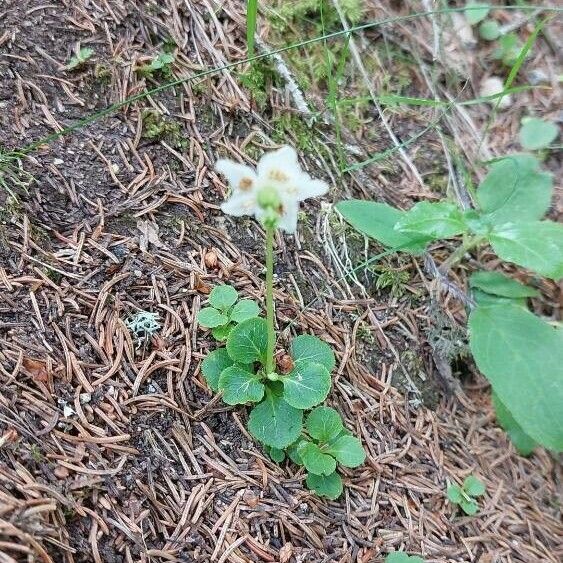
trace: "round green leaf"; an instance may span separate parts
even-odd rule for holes
[[[505,297],[513,299],[532,297],[538,296],[539,292],[535,289],[525,285],[499,272],[489,271],[480,271],[472,274],[470,278],[470,287],[477,288],[489,294]]]
[[[500,36],[501,32],[499,24],[494,20],[486,20],[481,23],[479,27],[479,34],[481,38],[488,41],[492,41],[496,39]]]
[[[298,452],[303,464],[308,471],[316,475],[331,475],[336,469],[336,461],[333,457],[322,452],[318,445],[317,445],[312,442],[303,441],[299,447]]]
[[[335,472],[328,476],[322,475],[317,475],[312,473],[308,474],[306,481],[307,487],[320,496],[323,496],[333,500],[337,499],[342,493],[343,489],[342,479],[338,473]]]
[[[258,402],[263,399],[265,386],[256,375],[239,366],[235,365],[224,369],[220,376],[218,386],[223,393],[222,400],[229,405],[244,404],[250,402]]]
[[[470,496],[480,496],[484,494],[486,489],[484,483],[479,479],[472,475],[468,475],[465,479],[463,483],[463,489],[466,494]]]
[[[535,441],[526,434],[514,419],[495,393],[493,393],[492,397],[497,421],[501,427],[505,430],[519,454],[523,456],[528,456],[533,452],[537,445]]]
[[[209,353],[202,362],[201,370],[206,381],[213,391],[218,391],[219,379],[223,370],[233,365],[233,361],[225,348],[219,348]]]
[[[319,404],[326,399],[330,390],[331,382],[330,372],[322,365],[317,363],[299,363],[295,367],[289,374],[283,377],[282,382],[284,387],[283,398],[292,406],[299,409],[308,409]]]
[[[485,306],[498,305],[504,303],[518,304],[523,307],[527,307],[527,302],[526,298],[520,298],[514,299],[490,294],[485,292],[478,289],[472,289],[472,296],[476,304],[480,306]]]
[[[319,406],[312,411],[307,417],[305,423],[306,429],[313,438],[321,442],[328,442],[338,436],[343,429],[343,425],[342,420],[338,412],[334,408],[323,406]]]
[[[492,247],[498,255],[502,259],[530,269],[546,277],[556,280],[563,278],[563,225],[555,222],[545,220],[528,222],[508,223],[495,228],[489,237]]]
[[[261,318],[253,318],[245,321],[234,327],[230,333],[227,340],[227,349],[230,356],[237,362],[249,364],[258,361],[265,363],[265,358],[267,347],[267,325],[265,319]]]
[[[236,303],[233,308],[230,314],[230,318],[232,322],[240,323],[248,319],[258,317],[260,310],[256,302],[247,299],[243,299]]]
[[[231,307],[238,299],[238,292],[231,286],[223,284],[214,287],[209,296],[209,303],[214,307],[222,311],[225,311]]]
[[[279,395],[275,394],[269,389],[267,389],[265,399],[250,412],[248,427],[251,434],[262,443],[274,448],[283,449],[295,442],[300,435],[302,430],[302,424],[303,412],[291,406]]]
[[[299,465],[303,465],[303,461],[299,454],[299,449],[300,445],[306,441],[300,437],[298,440],[288,446],[286,450],[288,456],[295,464]]]
[[[468,227],[461,210],[454,204],[445,201],[433,203],[424,201],[416,204],[407,212],[403,216],[395,225],[395,230],[402,232],[414,233],[434,239],[452,237],[467,231]]]
[[[538,118],[531,118],[529,117],[522,120],[522,126],[519,133],[520,144],[527,150],[536,150],[544,148],[550,145],[557,137],[559,133],[557,125],[551,122]]]
[[[334,368],[336,363],[334,353],[331,348],[327,343],[316,337],[308,334],[303,334],[292,340],[291,347],[291,355],[295,364],[300,363],[317,363],[323,365],[330,373]]]
[[[470,25],[475,25],[485,19],[489,12],[490,8],[486,3],[482,3],[470,1],[466,3],[465,17]]]
[[[218,326],[212,329],[211,332],[213,336],[217,341],[222,342],[226,341],[231,331],[234,326],[232,323],[229,323],[224,325]]]
[[[411,252],[417,254],[424,250],[429,238],[415,234],[398,232],[394,228],[395,224],[406,213],[387,204],[360,200],[340,201],[335,207],[351,225],[356,229],[379,242],[385,246],[406,252]]]
[[[447,496],[449,501],[458,505],[464,498],[460,487],[455,484],[450,484],[447,489]]]
[[[404,552],[391,552],[386,556],[385,563],[425,563],[422,557],[416,556],[410,556]]]
[[[284,461],[286,453],[281,449],[273,448],[266,446],[266,450],[271,459],[276,463],[280,463]]]
[[[365,460],[366,455],[359,439],[353,436],[347,435],[343,435],[333,442],[326,451],[331,455],[335,457],[338,462],[347,467],[356,467],[362,464]]]
[[[462,509],[465,513],[466,514],[471,516],[476,514],[478,510],[478,506],[476,502],[473,500],[467,501],[466,499],[462,499],[460,503],[459,503]]]
[[[228,318],[216,309],[212,307],[207,307],[198,312],[197,319],[202,327],[208,328],[212,328],[220,326],[225,324],[229,322]]]
[[[495,306],[477,307],[470,313],[469,322],[470,347],[478,368],[487,378],[501,401],[524,432],[539,443],[556,451],[563,451],[563,357],[563,332],[561,328],[552,326],[525,309],[516,305],[505,304]]]
[[[553,179],[551,174],[541,171],[539,161],[531,155],[516,154],[508,156],[494,162],[491,166],[489,172],[478,188],[476,195],[481,210],[492,223],[499,225],[510,222],[539,220],[543,217],[549,208],[553,190]]]

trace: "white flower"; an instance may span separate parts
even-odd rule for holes
[[[299,202],[311,197],[321,196],[328,191],[328,185],[323,181],[314,179],[301,169],[296,152],[292,147],[286,146],[266,154],[258,162],[256,171],[249,167],[227,159],[218,160],[215,169],[226,177],[232,189],[231,197],[220,206],[223,212],[235,216],[252,215],[259,220],[264,220],[274,208],[277,226],[289,233],[294,233],[297,225]]]

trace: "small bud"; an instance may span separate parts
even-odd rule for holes
[[[215,251],[212,250],[205,253],[204,258],[204,262],[207,268],[211,269],[215,269],[217,267],[218,261],[218,257]]]

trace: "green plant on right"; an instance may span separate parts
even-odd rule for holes
[[[82,47],[71,57],[66,67],[68,70],[72,70],[81,66],[85,64],[94,54],[94,49],[87,47]]]
[[[209,296],[209,306],[199,311],[197,318],[199,325],[205,328],[210,328],[214,338],[219,341],[225,341],[234,327],[238,324],[250,319],[258,317],[260,313],[260,309],[258,305],[254,300],[244,299],[239,300],[239,293],[231,286],[224,284],[214,287]]]
[[[385,559],[385,563],[425,563],[424,559],[418,556],[409,556],[408,553],[395,551],[388,554]]]
[[[501,61],[505,65],[511,67],[516,63],[522,50],[522,44],[518,36],[514,31],[501,36],[498,40],[498,45],[493,53],[493,58]]]
[[[519,133],[519,140],[522,147],[528,150],[540,150],[548,147],[557,137],[559,133],[558,127],[555,123],[542,119],[534,117],[524,117],[521,122],[522,124]]]
[[[472,249],[489,245],[499,258],[556,281],[563,278],[563,225],[543,218],[550,206],[553,190],[553,177],[541,169],[539,161],[530,154],[515,154],[492,161],[487,175],[476,190],[474,209],[462,210],[451,201],[418,202],[407,212],[382,203],[356,200],[339,202],[336,208],[352,226],[392,250],[420,256],[433,241],[461,237],[461,244],[443,263],[440,269],[443,274],[464,259]],[[516,281],[500,272],[486,271],[473,274],[470,281],[474,302],[468,311],[469,346],[477,367],[490,382],[495,398],[497,419],[512,439],[523,434],[529,438],[528,443],[517,447],[520,452],[530,452],[530,443],[537,443],[558,452],[563,451],[563,325],[536,316],[527,307],[527,299],[538,295],[537,291]]]
[[[163,77],[170,77],[172,73],[171,66],[175,59],[175,57],[172,53],[164,52],[159,54],[152,59],[150,63],[141,66],[136,69],[137,72],[143,76],[152,77],[157,73],[161,73]]]
[[[450,484],[447,489],[447,497],[449,501],[461,507],[462,510],[468,515],[475,515],[478,511],[477,497],[484,495],[486,489],[484,484],[480,479],[470,474],[464,481],[462,486],[455,484]]]

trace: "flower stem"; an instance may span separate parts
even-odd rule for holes
[[[274,359],[275,338],[274,321],[273,279],[273,246],[275,226],[266,226],[266,308],[268,336],[267,344],[266,367],[266,373],[269,374],[273,373],[275,368]]]

